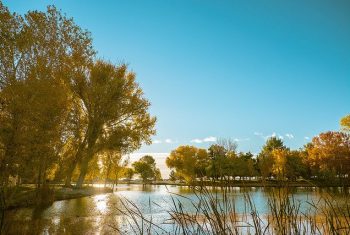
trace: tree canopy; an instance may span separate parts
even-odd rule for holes
[[[29,11],[23,16],[11,12],[0,2],[0,129],[0,158],[1,184],[6,185],[10,176],[15,176],[19,179],[32,181],[35,177],[39,187],[47,178],[59,180],[66,177],[66,184],[70,186],[72,178],[78,181],[76,187],[81,187],[87,175],[90,177],[99,163],[106,163],[108,167],[102,167],[108,178],[111,164],[119,164],[120,156],[140,148],[142,143],[151,144],[151,135],[155,134],[155,118],[150,115],[148,111],[150,104],[136,81],[135,74],[129,70],[125,64],[118,65],[95,59],[95,51],[92,46],[92,39],[89,32],[80,28],[72,19],[63,14],[53,6],[49,6],[46,11]]]
[[[145,182],[160,179],[161,179],[160,171],[156,166],[155,160],[152,156],[148,155],[145,155],[140,159],[132,164],[135,173],[140,174],[141,177],[144,183]]]

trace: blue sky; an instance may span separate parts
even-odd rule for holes
[[[126,62],[137,75],[137,79],[152,104],[151,113],[158,117],[157,132],[154,145],[141,147],[140,153],[167,153],[181,144],[191,144],[201,147],[206,147],[219,137],[236,139],[240,150],[258,153],[267,136],[275,135],[283,137],[286,145],[292,148],[302,147],[313,136],[323,131],[339,129],[339,119],[350,111],[350,1],[304,1],[300,0],[288,1],[244,1],[154,0],[94,1],[59,1],[7,0],[3,3],[12,10],[22,14],[28,10],[44,10],[46,5],[54,4],[69,16],[73,17],[77,24],[91,32],[99,57],[115,63]]]

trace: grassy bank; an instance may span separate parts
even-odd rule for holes
[[[36,189],[31,186],[22,186],[20,187],[16,187],[7,189],[5,193],[6,197],[5,198],[5,202],[3,208],[0,208],[5,210],[18,208],[25,207],[37,206],[39,204],[49,205],[55,201],[71,199],[89,196],[100,194],[108,193],[112,192],[112,189],[108,188],[89,187],[85,187],[80,189],[71,188],[67,188],[59,186],[51,186],[44,196],[45,200],[44,203],[39,203],[38,199],[41,195],[36,191]]]

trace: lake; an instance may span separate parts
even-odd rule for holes
[[[127,218],[118,208],[124,208],[120,199],[126,199],[135,204],[146,218],[152,218],[153,223],[160,225],[168,231],[173,230],[173,224],[169,219],[169,211],[175,208],[172,199],[181,201],[183,210],[189,212],[195,212],[195,207],[190,203],[199,199],[190,187],[182,186],[148,185],[144,186],[140,185],[119,185],[114,193],[105,194],[75,199],[54,202],[52,205],[44,209],[25,208],[7,211],[5,215],[3,230],[8,234],[98,234],[123,233],[131,234],[133,232],[128,225]],[[242,188],[236,187],[229,190],[226,194],[228,198],[234,200],[235,208],[235,212],[238,214],[250,213],[245,202],[245,195],[249,196],[256,208],[256,212],[263,217],[270,214],[268,206],[268,199],[271,192],[277,189],[256,187]],[[289,188],[289,195],[296,201],[300,202],[300,213],[306,213],[314,208],[307,202],[317,202],[321,197],[331,195],[335,201],[345,202],[347,197],[344,193],[340,193],[338,188],[328,188],[324,189],[313,187],[304,188],[300,187],[297,188]],[[216,192],[218,189],[209,188],[211,192]]]

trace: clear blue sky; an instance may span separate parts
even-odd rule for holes
[[[339,119],[350,112],[350,1],[345,0],[313,1],[296,0],[290,1],[217,1],[181,0],[135,1],[131,0],[115,1],[80,1],[63,0],[57,1],[7,0],[3,3],[12,10],[22,14],[28,10],[44,10],[46,5],[54,4],[69,16],[72,16],[77,24],[91,32],[99,57],[109,60],[115,63],[126,62],[132,70],[136,72],[138,80],[152,104],[151,113],[158,117],[156,143],[150,146],[142,148],[139,152],[168,152],[181,144],[192,144],[205,147],[212,143],[213,137],[229,137],[239,140],[239,150],[258,152],[264,142],[264,137],[274,133],[283,137],[287,146],[297,149],[307,142],[307,137],[311,137],[323,131],[339,129]]]

